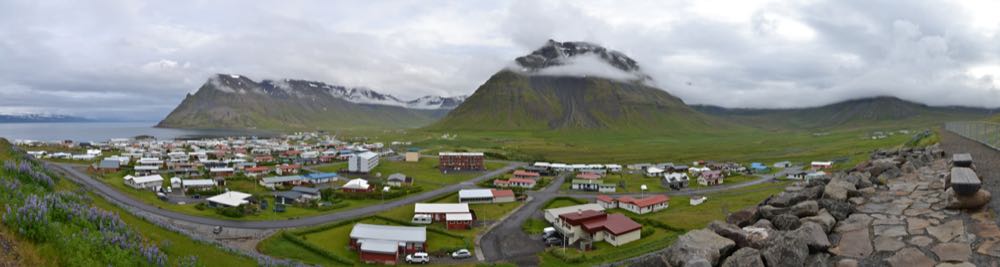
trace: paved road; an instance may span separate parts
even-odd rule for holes
[[[511,171],[526,164],[525,163],[511,162],[503,168],[491,171],[472,179],[461,183],[449,185],[435,190],[425,192],[405,198],[384,203],[334,213],[319,215],[311,217],[273,221],[241,221],[225,220],[195,216],[162,209],[134,199],[103,183],[94,179],[71,164],[45,162],[46,166],[51,170],[59,171],[69,178],[89,188],[103,197],[125,203],[138,209],[172,219],[193,223],[234,228],[261,229],[273,229],[288,228],[317,225],[340,220],[355,218],[376,213],[396,207],[427,200],[443,194],[453,193],[461,189],[472,188],[479,182]]]
[[[522,231],[521,225],[535,213],[539,211],[545,203],[557,196],[557,192],[564,182],[567,175],[560,175],[548,187],[541,191],[530,193],[532,199],[487,233],[480,239],[481,250],[487,262],[494,262],[502,260],[507,262],[514,263],[519,266],[538,266],[538,253],[544,249],[544,245],[539,240],[533,239]]]
[[[941,148],[945,150],[949,159],[954,153],[969,153],[972,155],[977,174],[982,182],[982,188],[996,195],[1000,192],[1000,152],[983,144],[948,131],[943,130],[939,132]],[[989,204],[990,208],[995,211],[1000,211],[1000,197],[993,196]]]
[[[701,195],[721,192],[765,183],[773,181],[778,178],[787,176],[789,174],[801,171],[803,167],[788,167],[776,173],[764,175],[757,179],[747,182],[735,184],[725,184],[706,188],[694,189],[689,188],[682,190],[663,192],[655,192],[645,193],[648,194],[665,193],[672,196],[682,196]],[[569,193],[560,193],[559,196],[567,196],[577,198],[593,199],[602,194],[594,193],[573,192]],[[625,196],[639,196],[643,194],[635,193],[612,193],[610,194],[606,194],[614,197]],[[696,182],[695,178],[690,182]],[[651,181],[655,183],[660,181]]]

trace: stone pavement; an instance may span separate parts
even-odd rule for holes
[[[850,199],[855,206],[855,212],[837,225],[831,237],[837,240],[829,251],[833,254],[842,258],[836,266],[882,266],[905,267],[944,266],[996,266],[1000,258],[1000,231],[991,212],[987,209],[968,211],[945,210],[946,203],[944,179],[949,169],[947,160],[937,159],[927,166],[905,172],[897,178],[888,180],[885,185]]]

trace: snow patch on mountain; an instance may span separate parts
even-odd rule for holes
[[[257,83],[244,76],[227,74],[220,74],[210,78],[209,82],[215,90],[227,93],[234,93],[245,94],[249,92],[276,97],[315,97],[317,93],[326,94],[350,102],[360,104],[395,106],[413,109],[453,109],[463,102],[467,96],[448,97],[434,96],[426,96],[411,100],[402,100],[390,94],[384,94],[371,89],[362,87],[348,88],[343,86],[331,85],[321,82],[288,79],[276,80],[265,80]]]

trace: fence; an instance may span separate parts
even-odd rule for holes
[[[949,122],[945,124],[945,130],[955,133],[959,135],[986,145],[995,149],[1000,150],[1000,123],[985,122],[979,121],[967,121],[963,122]]]

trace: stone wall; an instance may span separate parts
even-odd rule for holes
[[[970,266],[983,261],[984,253],[972,255],[971,246],[976,242],[978,233],[967,231],[965,225],[970,213],[945,209],[951,201],[944,189],[949,167],[944,151],[936,146],[874,151],[869,159],[849,171],[833,173],[827,178],[795,183],[782,192],[763,201],[757,206],[731,213],[725,221],[714,221],[704,229],[689,231],[664,250],[616,264],[639,266],[873,266],[931,266],[942,263]],[[992,220],[979,220],[971,228],[980,229],[997,229]]]

